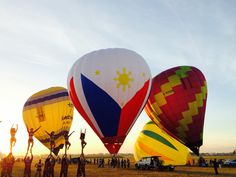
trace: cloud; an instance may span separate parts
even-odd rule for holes
[[[31,63],[45,65],[55,65],[64,60],[67,56],[76,55],[77,52],[58,22],[55,18],[49,14],[44,14],[38,9],[34,11],[30,10],[28,11],[20,10],[15,7],[11,6],[7,8],[1,8],[1,13],[0,20],[5,24],[1,26],[0,31],[1,43],[0,45],[2,58],[14,60],[19,60],[26,61]]]

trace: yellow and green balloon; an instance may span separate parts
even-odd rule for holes
[[[142,157],[151,156],[160,156],[160,160],[164,161],[163,162],[163,165],[184,165],[187,163],[188,155],[189,157],[189,152],[188,148],[178,141],[169,135],[163,130],[157,126],[154,122],[150,121],[151,122],[146,123],[139,135],[135,143],[134,148],[134,157],[136,161],[140,160]]]

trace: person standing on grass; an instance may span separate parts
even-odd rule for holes
[[[27,154],[25,155],[24,160],[25,166],[24,173],[24,177],[29,176],[27,177],[31,177],[31,166],[33,158],[33,156],[31,152],[31,157],[28,156],[27,158]]]
[[[8,157],[7,155],[7,175],[5,176],[9,177],[12,177],[12,172],[15,161],[15,159],[12,153],[9,153]]]
[[[35,177],[41,177],[42,168],[43,164],[41,161],[41,159],[39,159],[39,162],[35,165],[36,169]]]
[[[55,162],[56,162],[54,157],[52,156],[51,155],[49,166],[49,177],[54,177],[54,172]]]
[[[78,161],[77,172],[76,177],[80,177],[82,175],[81,170],[81,165],[80,158],[79,156]]]
[[[220,174],[218,172],[218,161],[217,163],[216,159],[214,159],[213,164],[214,170],[216,175]]]
[[[128,157],[127,159],[127,168],[131,167],[130,166],[130,161]]]
[[[68,171],[69,162],[66,155],[63,155],[61,162],[61,164],[60,177],[65,176],[63,177],[67,177]]]
[[[85,173],[85,162],[86,164],[84,154],[81,154],[78,160],[77,176],[77,177],[81,176],[85,177],[86,176]]]
[[[1,164],[2,169],[1,172],[1,177],[6,177],[7,175],[7,159],[8,161],[7,157],[4,157]]]
[[[50,155],[46,158],[43,172],[43,177],[49,177],[49,174],[50,162],[51,155]]]

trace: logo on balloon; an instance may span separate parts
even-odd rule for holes
[[[125,91],[126,91],[126,87],[131,88],[131,86],[130,82],[133,82],[134,80],[134,79],[130,77],[131,73],[131,72],[130,70],[127,74],[126,72],[126,68],[122,68],[123,73],[119,73],[121,72],[117,70],[116,72],[118,76],[119,77],[113,79],[118,82],[116,86],[118,88],[120,88],[121,84],[122,86],[122,90]]]

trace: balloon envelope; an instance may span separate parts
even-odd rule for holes
[[[60,87],[52,87],[45,90],[43,90],[32,95],[26,102],[23,109],[23,118],[25,125],[29,128],[33,128],[34,130],[41,126],[41,127],[34,135],[37,139],[49,149],[50,149],[50,139],[48,135],[45,131],[51,133],[53,130],[55,133],[55,148],[53,152],[56,156],[61,148],[63,148],[64,142],[64,133],[69,132],[73,118],[73,105],[69,98],[67,89]]]
[[[173,68],[167,70],[154,77],[152,81],[152,87],[148,101],[145,107],[145,110],[151,119],[160,126],[173,136],[177,138],[183,142],[187,146],[196,154],[199,155],[199,148],[202,144],[203,129],[205,112],[207,96],[207,85],[206,80],[204,76],[200,70],[194,67],[190,66],[181,66]]]
[[[110,153],[113,154],[118,152],[126,136],[145,105],[150,90],[151,80],[150,82],[151,77],[149,67],[141,56],[134,52],[126,49],[120,49],[117,48],[113,49],[105,49],[92,52],[85,55],[75,62],[70,71],[68,77],[68,89],[72,101],[78,111],[87,122],[102,141]]]
[[[136,161],[137,161],[144,157],[151,156],[160,156],[160,160],[164,161],[163,162],[163,165],[185,165],[187,162],[189,154],[188,148],[161,129],[153,122],[151,121],[147,123],[146,123],[139,135],[135,143],[134,148],[134,157]]]

